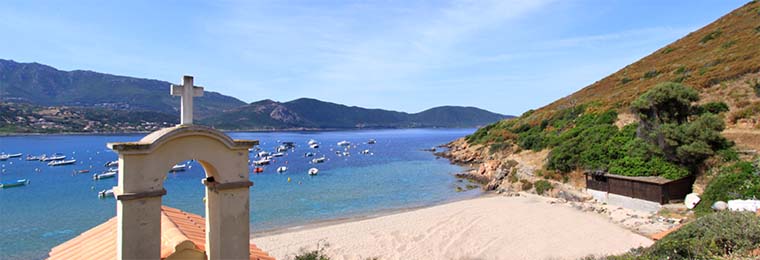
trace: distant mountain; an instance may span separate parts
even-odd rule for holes
[[[20,63],[10,60],[0,59],[0,101],[7,102],[25,103],[43,106],[62,106],[99,107],[112,109],[138,111],[151,111],[169,114],[178,114],[180,102],[178,97],[169,96],[169,82],[113,75],[82,70],[68,71],[62,71],[46,65],[35,63]],[[235,98],[214,92],[206,91],[203,97],[198,97],[196,104],[196,117],[204,117],[247,104]]]
[[[302,98],[282,103],[270,100],[259,101],[206,118],[200,121],[204,124],[224,129],[277,129],[290,128],[333,129],[366,128],[398,128],[421,127],[473,127],[485,125],[509,117],[473,107],[459,107],[453,106],[437,107],[415,114],[378,109],[370,109],[352,106],[348,106],[306,98]]]
[[[0,110],[5,112],[0,118],[0,132],[117,132],[148,131],[156,127],[173,124],[179,119],[179,98],[168,95],[170,82],[113,75],[83,70],[63,71],[39,63],[23,63],[0,59]],[[195,115],[199,123],[230,130],[323,129],[440,127],[473,127],[485,125],[509,117],[472,107],[439,107],[413,114],[401,112],[348,106],[313,99],[303,98],[283,103],[268,100],[264,100],[248,104],[233,97],[206,91],[202,97],[198,97],[195,103]]]

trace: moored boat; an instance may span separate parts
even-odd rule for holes
[[[93,180],[98,180],[111,178],[116,177],[117,173],[118,172],[108,171],[100,174],[93,174]]]
[[[29,184],[30,182],[30,180],[26,179],[21,179],[11,182],[4,183],[0,183],[0,188],[8,188],[24,186]]]
[[[318,143],[316,140],[312,139],[311,139],[306,143],[311,146],[311,145],[315,144],[319,144]]]
[[[264,158],[265,157],[269,156],[270,154],[270,153],[266,151],[262,151],[258,153],[258,157]]]
[[[253,162],[255,166],[256,165],[268,165],[271,161],[270,159],[264,158]]]
[[[98,196],[99,198],[114,197],[114,193],[113,188],[112,189],[104,190],[98,192]]]
[[[350,146],[351,144],[350,142],[343,140],[345,141],[341,141],[336,144],[339,146]]]
[[[31,155],[27,155],[26,158],[27,161],[36,161],[40,160],[40,158],[44,157],[44,155],[36,156]]]
[[[74,174],[79,174],[88,173],[91,171],[88,169],[81,169],[83,170],[78,170],[74,171]]]
[[[176,172],[185,171],[187,168],[187,164],[175,164],[170,170],[170,172]]]
[[[276,171],[279,173],[282,173],[288,170],[289,169],[285,166],[282,166],[278,167]]]
[[[367,143],[368,144],[375,144],[376,142],[376,140],[374,139],[369,139]]]
[[[312,144],[308,145],[311,147],[309,148],[315,149],[319,148],[319,144],[317,143]]]
[[[326,157],[323,156],[323,157],[316,158],[312,159],[312,163],[321,163],[325,162],[326,158]]]
[[[264,168],[262,167],[255,167],[254,169],[254,173],[262,173],[264,170]]]
[[[74,159],[70,159],[72,160],[59,160],[51,161],[46,165],[51,166],[58,166],[74,164],[78,161]]]
[[[104,167],[118,167],[119,163],[119,161],[117,160],[113,160],[115,161],[110,161],[106,163],[105,163]]]
[[[54,161],[63,160],[67,157],[64,155],[59,154],[55,154],[49,157],[44,155],[38,160],[45,162],[50,161]]]
[[[313,176],[318,174],[319,170],[316,168],[310,168],[308,171],[308,175],[309,175]]]
[[[303,155],[306,157],[312,157],[316,154],[312,152],[308,152]]]

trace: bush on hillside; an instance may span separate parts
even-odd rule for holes
[[[734,199],[749,199],[756,198],[760,199],[760,168],[757,161],[755,164],[746,161],[742,161],[721,167],[718,171],[716,177],[709,183],[701,197],[701,201],[695,209],[697,215],[704,215],[712,212],[711,205],[717,201],[726,201]]]
[[[554,188],[553,187],[551,183],[545,180],[537,180],[533,185],[535,188],[537,194],[542,195],[547,191],[548,191]]]

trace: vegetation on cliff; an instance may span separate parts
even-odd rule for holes
[[[546,169],[566,173],[578,169],[607,171],[611,173],[629,176],[660,176],[670,179],[676,179],[684,177],[695,171],[704,160],[733,145],[719,134],[724,128],[723,120],[717,114],[727,111],[725,103],[708,103],[704,105],[694,105],[699,99],[696,91],[679,83],[662,83],[645,93],[633,103],[631,108],[637,115],[640,121],[625,126],[620,129],[615,125],[618,113],[612,109],[596,113],[597,103],[583,104],[559,111],[551,117],[533,125],[520,120],[505,121],[490,125],[479,130],[466,138],[469,143],[489,143],[492,149],[499,149],[514,144],[521,148],[538,151],[547,148],[552,149],[547,159]]]

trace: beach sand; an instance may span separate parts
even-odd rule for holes
[[[623,253],[631,248],[651,245],[652,241],[612,223],[601,215],[577,210],[565,205],[550,204],[548,198],[524,194],[518,197],[487,196],[373,218],[350,221],[342,223],[310,227],[278,234],[260,236],[254,235],[252,242],[278,259],[292,259],[299,251],[316,249],[318,245],[330,244],[323,251],[335,259],[364,259],[372,257],[384,259],[575,259],[591,254],[602,255]]]

